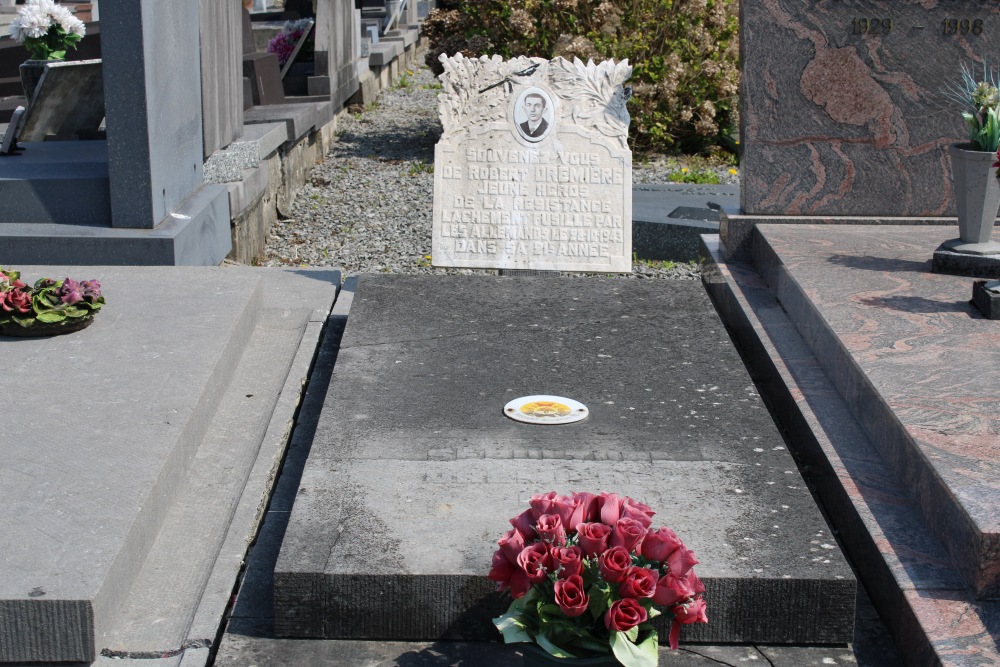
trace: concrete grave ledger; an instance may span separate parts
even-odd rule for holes
[[[683,642],[844,643],[852,638],[856,586],[852,575],[702,286],[696,283],[537,276],[361,276],[275,569],[274,602],[276,636],[352,639],[499,639],[491,620],[509,604],[486,577],[497,541],[534,492],[609,491],[641,499],[657,511],[657,525],[670,525],[699,556],[698,574],[706,583],[710,624],[685,627]],[[558,426],[519,423],[502,413],[510,399],[549,393],[578,400],[590,409],[586,420]]]
[[[627,61],[600,63],[520,57],[507,61],[498,56],[468,59],[459,54],[453,57],[442,56],[444,92],[439,97],[439,110],[444,131],[435,151],[435,178],[432,257],[434,266],[606,272],[631,271],[631,152],[627,145],[629,118],[623,84],[632,73]]]
[[[763,0],[741,3],[741,136],[743,141],[741,206],[745,215],[878,216],[917,217],[955,216],[948,144],[968,140],[960,109],[942,94],[947,84],[959,84],[962,63],[995,63],[1000,27],[1000,3],[992,0],[940,0],[875,2],[862,0]]]

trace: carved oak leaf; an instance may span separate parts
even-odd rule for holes
[[[571,62],[560,57],[553,60],[549,70],[550,83],[560,97],[571,102],[573,120],[578,124],[593,128],[605,135],[619,139],[625,148],[630,117],[625,106],[627,98],[621,85],[631,76],[632,68],[626,59],[616,63],[612,60],[603,61],[598,65],[591,60],[584,64],[578,57]]]

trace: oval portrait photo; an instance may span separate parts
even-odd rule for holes
[[[546,91],[536,87],[531,87],[523,91],[516,100],[513,115],[515,127],[520,136],[530,142],[538,142],[545,138],[551,130],[554,123],[554,112],[552,99]]]

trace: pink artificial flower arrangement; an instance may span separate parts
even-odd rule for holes
[[[66,326],[92,319],[105,303],[98,280],[78,281],[68,278],[61,280],[42,278],[30,286],[20,279],[20,272],[0,267],[0,332],[6,330],[8,334],[15,327],[26,329],[41,325]]]
[[[296,46],[307,30],[311,31],[314,22],[308,18],[286,22],[281,31],[270,40],[266,48],[266,52],[276,54],[279,61],[279,67],[283,67],[294,54]],[[304,61],[312,58],[312,45],[307,41],[300,52]]]
[[[612,654],[625,667],[645,667],[657,664],[658,634],[649,621],[664,612],[673,616],[668,642],[673,650],[678,647],[681,625],[707,621],[704,587],[692,568],[699,562],[673,531],[667,527],[651,528],[654,512],[643,503],[616,494],[577,492],[561,497],[555,491],[532,496],[529,509],[509,521],[513,528],[500,538],[488,578],[498,583],[498,591],[508,590],[513,600],[507,612],[493,621],[508,643],[533,641],[553,656],[568,658]]]

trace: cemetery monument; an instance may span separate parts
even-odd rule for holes
[[[627,94],[622,86],[633,70],[626,61],[600,63],[519,57],[508,61],[498,56],[469,59],[459,54],[450,58],[442,55],[444,92],[439,96],[439,109],[444,132],[436,148],[432,258],[435,266],[604,272],[631,271],[631,153],[627,144],[629,116],[626,106]]]
[[[989,2],[859,3],[840,0],[809,0],[806,4],[785,0],[741,4],[741,212],[730,214],[722,227],[729,256],[740,256],[755,223],[954,224],[955,205],[948,145],[966,140],[967,133],[958,110],[942,93],[958,76],[963,63],[993,62],[996,35],[1000,33],[1000,4]]]

